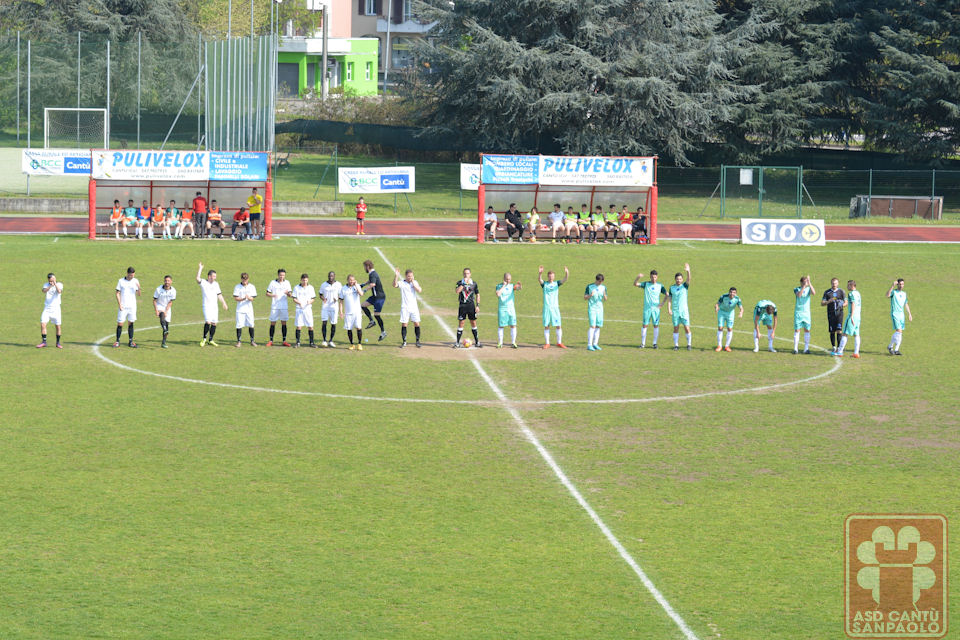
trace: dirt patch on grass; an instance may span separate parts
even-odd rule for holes
[[[554,347],[543,349],[539,346],[527,345],[519,345],[518,349],[507,346],[497,349],[495,344],[485,343],[481,349],[476,347],[456,349],[452,348],[450,343],[423,343],[423,348],[416,348],[413,344],[408,342],[408,346],[398,351],[402,357],[438,361],[467,361],[472,357],[480,361],[495,360],[523,361],[562,357],[566,350]]]

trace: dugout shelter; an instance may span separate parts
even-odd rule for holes
[[[648,244],[657,244],[657,206],[658,190],[656,178],[657,156],[638,157],[622,156],[561,156],[482,154],[481,159],[481,172],[478,196],[477,241],[484,242],[484,214],[488,206],[493,206],[496,213],[501,216],[508,208],[510,203],[516,203],[519,210],[525,212],[535,206],[541,213],[541,221],[545,220],[554,203],[560,203],[564,211],[570,205],[577,211],[585,202],[593,212],[598,204],[606,212],[611,204],[615,205],[618,213],[624,204],[632,213],[642,206],[647,216]]]
[[[93,149],[91,153],[91,173],[88,192],[88,237],[95,240],[98,229],[108,228],[109,217],[115,198],[124,207],[131,198],[137,207],[146,199],[151,206],[160,203],[165,209],[173,199],[179,209],[189,208],[196,193],[201,192],[208,202],[217,199],[227,223],[241,206],[245,206],[254,186],[263,198],[262,219],[265,240],[272,240],[272,182],[270,178],[269,153],[263,152],[121,150]]]

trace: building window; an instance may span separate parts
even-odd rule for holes
[[[412,0],[403,0],[402,7],[402,13],[403,21],[408,21],[414,19],[412,8]]]
[[[366,62],[365,69],[365,80],[371,80],[372,74],[372,62]]]
[[[399,37],[391,43],[392,52],[391,63],[391,68],[402,68],[409,67],[413,63],[412,48],[413,40],[405,37]]]
[[[376,15],[376,0],[365,0],[365,15],[371,16],[372,15]]]
[[[346,81],[353,81],[353,71],[354,63],[349,61],[346,65]]]

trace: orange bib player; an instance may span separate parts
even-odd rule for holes
[[[367,207],[363,197],[360,197],[358,203],[355,208],[357,224],[357,228],[356,235],[365,235],[364,227],[364,223]]]
[[[127,232],[124,217],[124,208],[120,206],[119,200],[114,200],[113,207],[112,207],[109,221],[115,232],[116,239],[120,239],[119,231],[122,227],[124,237],[127,238]]]
[[[169,220],[165,215],[165,211],[161,204],[157,203],[154,208],[153,215],[153,223],[161,232],[163,238],[172,239],[169,226]]]
[[[207,211],[207,221],[206,226],[207,232],[207,236],[210,237],[213,228],[218,227],[218,237],[222,238],[226,225],[222,219],[222,210],[217,204],[217,200],[212,200]]]

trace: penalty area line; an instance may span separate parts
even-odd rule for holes
[[[653,583],[628,551],[591,506],[530,428],[519,412],[500,387],[490,376],[476,358],[468,351],[467,355],[479,375],[488,386],[514,421],[522,434],[534,447],[567,491],[588,515],[621,557],[637,576],[643,585],[668,616],[677,626],[687,640],[698,640],[697,636],[680,615],[675,611],[666,598]],[[431,314],[450,337],[455,340],[454,332],[421,296],[421,301],[425,309]],[[396,271],[394,266],[379,247],[373,247],[392,271]]]

